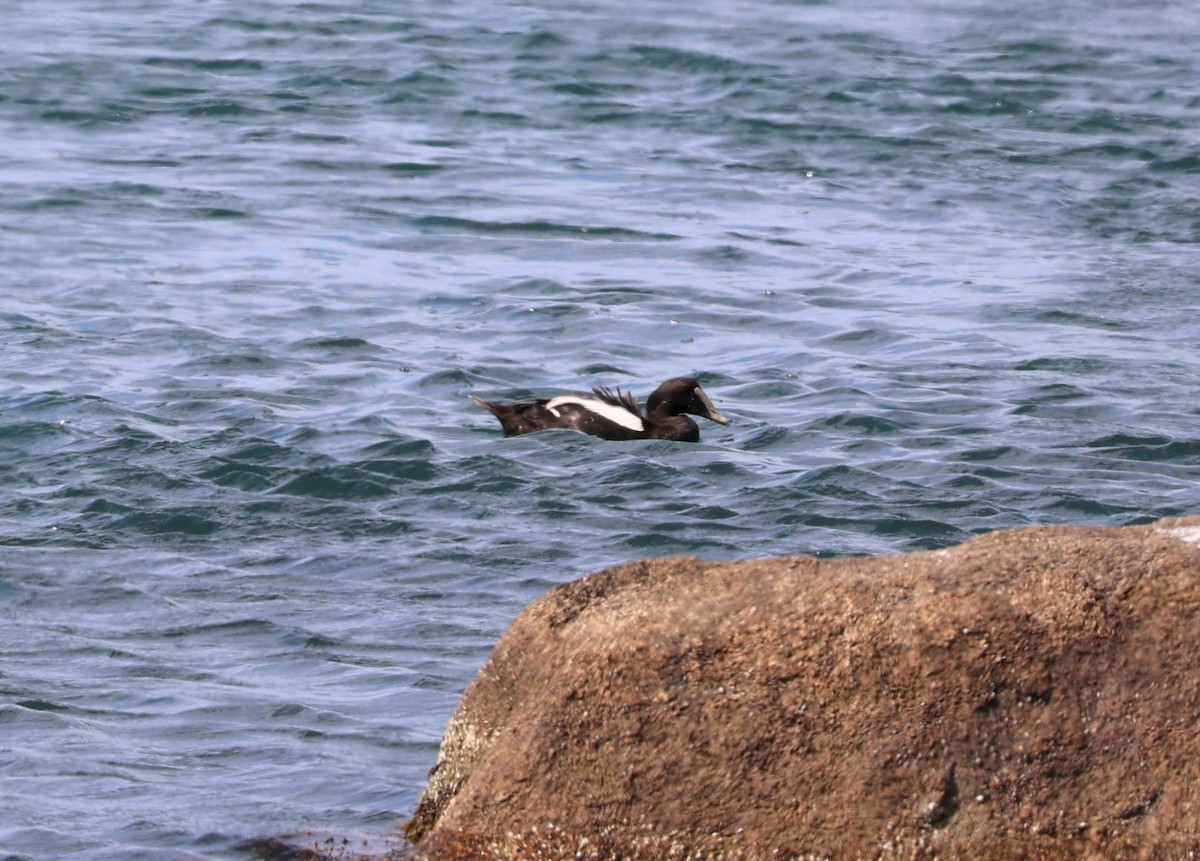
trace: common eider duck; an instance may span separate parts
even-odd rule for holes
[[[622,441],[641,439],[656,439],[695,442],[700,440],[699,427],[684,413],[701,416],[723,425],[729,425],[729,420],[715,408],[710,399],[695,379],[680,376],[664,382],[648,397],[644,416],[632,394],[602,387],[592,388],[593,395],[576,394],[504,404],[492,403],[472,395],[470,399],[499,418],[506,437],[558,428],[574,430],[608,440]]]

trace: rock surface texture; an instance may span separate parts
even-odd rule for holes
[[[609,568],[553,590],[519,615],[467,692],[446,730],[437,766],[407,832],[427,858],[648,858],[1183,858],[1200,845],[1200,516],[1125,528],[1052,527],[999,531],[941,551],[831,561],[797,557],[718,563],[676,557]]]

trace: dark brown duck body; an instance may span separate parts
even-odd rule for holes
[[[504,404],[492,403],[471,395],[475,403],[493,413],[501,423],[506,437],[552,429],[569,429],[610,440],[659,439],[692,442],[700,441],[699,427],[687,414],[701,416],[721,424],[729,424],[728,419],[718,411],[695,379],[680,377],[666,381],[649,396],[644,415],[632,394],[596,387],[591,395],[577,394]]]

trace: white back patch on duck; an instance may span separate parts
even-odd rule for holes
[[[629,411],[626,407],[617,405],[595,398],[580,395],[559,396],[547,401],[545,405],[556,417],[560,416],[559,407],[571,405],[578,406],[631,431],[642,432],[645,428],[643,420],[640,416]]]

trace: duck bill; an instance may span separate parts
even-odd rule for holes
[[[693,391],[703,408],[703,412],[698,413],[703,417],[722,425],[730,425],[730,420],[717,410],[703,389],[698,386]]]

